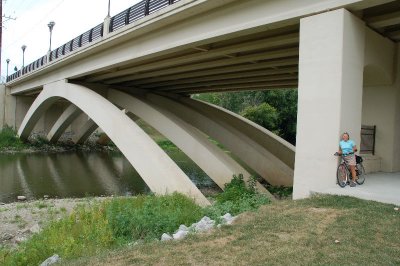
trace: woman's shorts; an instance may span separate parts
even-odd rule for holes
[[[356,164],[356,159],[354,154],[350,155],[348,155],[343,157],[343,160],[349,165],[355,166]]]

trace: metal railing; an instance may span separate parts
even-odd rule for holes
[[[361,138],[360,149],[360,153],[366,154],[371,153],[373,156],[375,153],[375,149],[376,129],[376,125],[372,126],[362,125],[361,130]]]
[[[46,64],[64,56],[80,48],[88,45],[104,36],[104,23],[102,23],[87,31],[52,51],[49,54],[42,57],[31,63],[14,73],[8,76],[6,80],[8,82],[18,78],[26,74],[34,71],[46,65]],[[180,1],[181,0],[142,0],[142,1],[110,18],[110,22],[108,30],[109,33],[113,32],[142,18],[168,6]]]

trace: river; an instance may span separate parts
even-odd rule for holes
[[[47,195],[53,198],[71,198],[91,196],[132,195],[149,192],[149,189],[140,176],[120,152],[87,152],[79,151],[77,152],[49,153],[28,153],[0,154],[0,202],[7,203],[15,201],[18,195],[26,196],[28,200],[39,199]],[[215,183],[195,164],[184,154],[179,150],[167,151],[170,156],[199,188],[216,188]]]

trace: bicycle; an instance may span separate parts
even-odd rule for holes
[[[351,174],[349,166],[345,161],[343,158],[343,155],[339,155],[338,153],[333,154],[336,156],[341,156],[341,162],[337,168],[337,182],[339,186],[343,188],[344,187],[349,184],[352,178],[351,179]],[[365,181],[365,170],[362,164],[363,160],[361,156],[355,155],[356,157],[356,169],[355,167],[356,175],[356,182],[358,185],[362,185]]]

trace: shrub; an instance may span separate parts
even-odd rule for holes
[[[138,196],[135,200],[123,199],[118,199],[111,202],[107,207],[107,217],[112,231],[115,238],[126,241],[140,239],[149,240],[160,237],[163,233],[168,232],[172,233],[178,228],[180,224],[184,224],[189,225],[202,217],[203,213],[201,208],[191,199],[181,194],[175,193],[171,195],[161,196]]]
[[[21,141],[17,134],[17,133],[13,128],[6,126],[1,130],[0,131],[0,149],[5,148],[9,148],[20,149],[24,148],[25,144]]]
[[[266,195],[260,194],[256,191],[255,186],[256,184],[254,176],[250,178],[247,185],[243,178],[243,175],[237,175],[239,176],[234,175],[230,183],[226,184],[225,187],[224,192],[220,194],[216,197],[216,201],[213,206],[209,207],[205,209],[205,213],[209,216],[215,219],[222,215],[226,213],[231,213],[232,215],[236,215],[243,212],[256,210],[260,206],[271,202]]]

